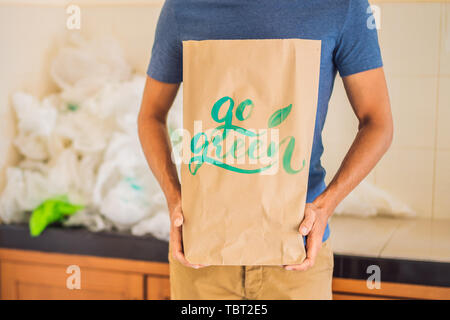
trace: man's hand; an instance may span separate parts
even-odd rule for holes
[[[182,240],[182,225],[184,221],[183,213],[180,205],[176,205],[170,212],[171,227],[170,234],[170,246],[172,251],[171,253],[174,259],[178,260],[182,264],[188,267],[191,267],[197,269],[206,266],[204,265],[196,264],[192,264],[187,261],[184,255],[183,245]]]
[[[318,253],[322,246],[323,235],[326,228],[328,216],[326,211],[319,208],[312,203],[307,203],[305,207],[304,219],[300,225],[299,231],[302,236],[307,236],[306,241],[306,259],[301,264],[284,266],[286,270],[293,270],[304,271],[310,268],[315,264],[315,260]]]

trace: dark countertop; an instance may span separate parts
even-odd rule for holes
[[[71,228],[51,227],[47,229],[38,237],[32,238],[29,234],[27,225],[0,225],[0,248],[6,248],[71,254],[88,255],[103,257],[118,258],[159,262],[167,262],[168,248],[168,243],[157,239],[151,236],[134,236],[128,233],[114,232],[102,232],[94,233],[82,228]],[[450,287],[450,263],[439,262],[364,257],[334,254],[334,277],[360,279],[367,279],[369,275],[366,271],[369,265],[378,265],[381,270],[382,281],[425,285]]]
[[[157,239],[151,236],[145,236],[137,237],[129,233],[113,232],[92,232],[82,228],[78,228],[48,227],[39,237],[31,237],[27,225],[0,225],[0,248],[6,248],[71,254],[88,255],[101,257],[118,258],[159,262],[168,262],[167,256],[168,250],[168,243]]]

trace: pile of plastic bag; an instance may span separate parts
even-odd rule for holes
[[[14,143],[22,158],[17,166],[8,168],[6,174],[6,185],[0,197],[0,218],[4,223],[25,222],[30,217],[25,213],[33,210],[46,200],[63,195],[72,203],[82,205],[84,209],[69,217],[63,224],[85,226],[94,231],[109,229],[130,230],[133,234],[140,235],[151,233],[158,238],[167,240],[169,236],[169,222],[166,205],[161,189],[148,167],[137,136],[137,118],[146,77],[133,72],[117,42],[109,38],[87,41],[81,38],[71,38],[67,47],[60,49],[52,64],[50,72],[60,91],[40,100],[24,92],[16,92],[12,98],[13,107],[17,116],[17,134]],[[182,126],[181,102],[177,98],[168,118],[169,129],[173,130]]]

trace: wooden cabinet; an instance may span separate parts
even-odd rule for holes
[[[169,277],[165,276],[146,276],[146,298],[149,300],[170,300],[170,286]]]
[[[2,298],[7,299],[90,299],[143,299],[144,295],[143,286],[143,275],[137,274],[103,270],[88,268],[82,268],[80,274],[80,289],[67,287],[67,278],[72,275],[66,273],[66,267],[62,265],[50,265],[30,264],[6,261],[1,263]]]
[[[405,299],[450,299],[450,288],[444,287],[427,286],[397,283],[381,282],[381,289],[369,289],[366,284],[365,280],[346,279],[340,278],[333,278],[333,299],[338,300],[382,300]]]
[[[170,299],[170,295],[168,271],[168,265],[163,263],[74,255],[21,250],[0,249],[0,275],[1,299],[41,299],[45,300],[54,299],[81,299],[85,300],[94,299],[106,300],[119,299]],[[75,281],[78,276],[79,282]]]
[[[167,263],[162,263],[134,260],[54,253],[49,253],[24,250],[0,249],[0,299],[7,299],[130,299],[170,300],[169,268]],[[337,300],[398,299],[450,299],[450,288],[382,282],[380,289],[369,289],[366,285],[366,281],[340,278],[333,278],[333,298]],[[73,280],[77,271],[79,276],[79,282]]]

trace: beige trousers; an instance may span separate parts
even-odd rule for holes
[[[244,299],[265,300],[277,300],[281,299],[292,300],[315,299],[332,299],[332,293],[333,253],[328,239],[323,244],[319,252],[314,266],[306,271],[289,271],[279,266],[213,266],[195,269],[184,266],[169,255],[170,269],[171,298],[178,300],[202,300],[206,299],[217,300],[229,299],[234,300]]]

